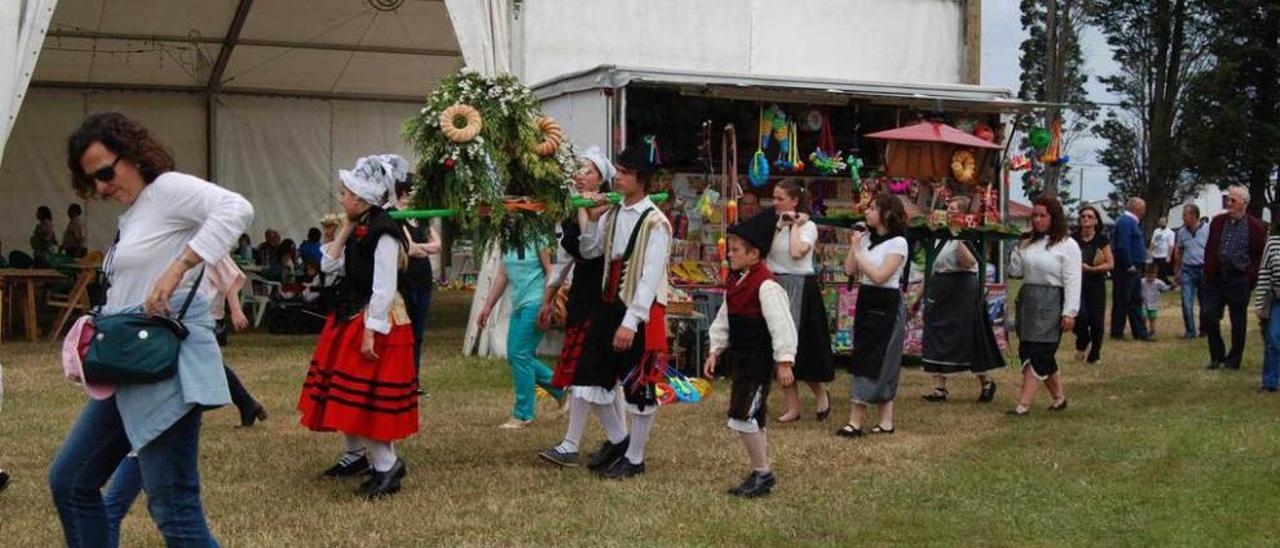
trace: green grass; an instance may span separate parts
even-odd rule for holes
[[[1161,343],[1106,342],[1101,368],[1074,363],[1067,348],[1060,355],[1070,410],[1050,416],[1043,390],[1029,419],[1007,419],[1019,380],[1016,369],[1001,370],[996,404],[976,404],[977,385],[970,377],[952,380],[952,402],[932,405],[919,400],[931,381],[918,369],[904,370],[895,435],[849,441],[832,436],[847,411],[848,376],[840,375],[831,388],[836,408],[831,423],[814,423],[810,399],[804,421],[770,428],[771,454],[780,485],[768,499],[743,501],[722,494],[746,472],[746,454],[724,424],[728,384],[718,381],[709,402],[664,408],[659,414],[642,479],[608,484],[579,469],[557,470],[536,459],[535,451],[554,444],[563,433],[564,421],[541,418],[528,430],[509,432],[496,428],[508,415],[512,399],[506,362],[458,355],[469,293],[438,293],[428,340],[428,398],[422,408],[422,432],[398,446],[411,471],[401,495],[372,504],[352,498],[353,485],[316,479],[341,451],[338,435],[305,432],[292,412],[314,341],[311,337],[235,336],[225,358],[272,413],[270,420],[251,429],[238,429],[232,409],[206,414],[201,460],[205,506],[214,533],[225,546],[484,545],[784,545],[1139,545],[1222,546],[1278,544],[1275,533],[1280,504],[1280,397],[1256,394],[1261,344],[1252,330],[1244,371],[1205,372],[1206,344],[1172,339],[1181,330],[1175,295],[1166,296]],[[45,481],[50,460],[84,401],[82,391],[62,380],[54,346],[6,343],[0,349],[5,369],[6,400],[0,415],[0,465],[14,473],[14,483],[0,497],[0,545],[53,546],[62,540]],[[161,544],[140,500],[124,524],[125,545]],[[601,435],[593,422],[584,444],[594,447]],[[775,393],[774,415],[782,403]]]

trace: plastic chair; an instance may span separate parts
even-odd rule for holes
[[[247,273],[249,292],[241,292],[242,306],[246,312],[253,314],[253,326],[257,329],[260,325],[275,295],[279,294],[282,287],[281,283],[268,280],[256,273]]]

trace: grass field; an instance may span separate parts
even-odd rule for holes
[[[895,435],[849,441],[832,435],[848,412],[846,374],[833,383],[834,419],[819,425],[810,411],[800,423],[770,427],[770,448],[779,484],[771,498],[743,501],[722,494],[746,472],[746,456],[724,423],[728,384],[718,381],[709,402],[665,407],[659,414],[642,479],[606,484],[581,469],[557,470],[535,458],[536,451],[559,441],[565,422],[542,417],[525,431],[499,431],[512,402],[506,361],[460,357],[459,350],[469,293],[437,293],[428,340],[428,397],[422,409],[422,432],[398,446],[410,469],[403,493],[374,503],[353,499],[351,485],[316,479],[340,452],[339,436],[309,433],[297,425],[293,408],[312,348],[312,337],[234,336],[225,358],[271,413],[270,421],[242,430],[231,408],[206,414],[201,465],[206,511],[215,534],[225,546],[598,545],[1019,545],[1276,545],[1280,514],[1280,395],[1258,395],[1261,342],[1253,328],[1243,371],[1208,372],[1205,342],[1174,340],[1181,318],[1169,294],[1160,343],[1106,342],[1100,368],[1073,362],[1067,348],[1060,355],[1070,407],[1065,413],[1046,414],[1047,395],[1042,391],[1031,418],[1011,419],[1002,413],[1013,404],[1018,382],[1017,369],[999,371],[996,404],[976,404],[977,384],[969,378],[953,379],[951,403],[931,404],[920,399],[930,382],[920,369],[904,370]],[[83,392],[62,380],[53,345],[5,343],[0,349],[6,392],[0,416],[0,466],[14,473],[14,483],[0,497],[0,546],[51,546],[61,544],[60,528],[45,485],[49,462],[83,403]],[[140,500],[124,524],[125,545],[161,544]],[[583,445],[595,446],[602,436],[593,422]]]

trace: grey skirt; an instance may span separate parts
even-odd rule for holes
[[[856,374],[853,375],[850,392],[852,402],[856,404],[875,405],[891,402],[895,399],[899,381],[905,335],[906,313],[906,300],[902,299],[892,334],[885,348],[883,364],[878,378],[874,379]]]

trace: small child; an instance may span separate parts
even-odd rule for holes
[[[1158,272],[1158,266],[1153,263],[1148,263],[1145,268],[1144,278],[1141,282],[1141,292],[1145,315],[1147,319],[1149,334],[1153,339],[1156,335],[1156,328],[1159,304],[1159,294],[1172,288],[1163,281],[1157,278]]]
[[[775,373],[784,387],[794,383],[792,368],[797,347],[797,336],[786,291],[776,282],[762,260],[768,253],[774,234],[776,215],[770,212],[759,214],[729,229],[729,265],[736,273],[726,292],[725,300],[710,328],[710,353],[705,364],[705,373],[710,379],[714,376],[719,355],[727,351],[732,358],[732,379],[728,426],[739,434],[750,458],[752,470],[742,484],[729,490],[729,494],[747,499],[769,494],[776,482],[768,463],[765,427],[769,389]]]

